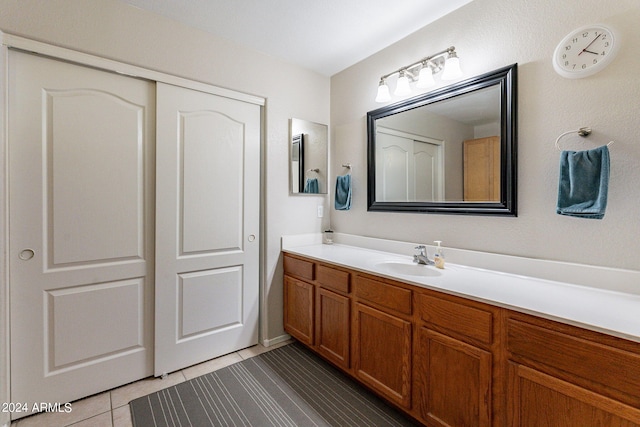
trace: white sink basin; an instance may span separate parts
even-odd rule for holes
[[[433,266],[429,266],[412,262],[392,261],[382,262],[375,265],[375,268],[384,273],[425,277],[428,276],[438,276],[442,273]]]

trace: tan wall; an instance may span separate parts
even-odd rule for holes
[[[337,232],[431,244],[432,240],[443,240],[445,246],[506,254],[640,270],[640,136],[638,115],[640,111],[640,32],[636,29],[640,18],[640,4],[635,0],[476,0],[331,78],[332,170],[340,174],[339,163],[353,163],[353,203],[351,211],[332,211],[331,226]],[[367,212],[366,137],[366,112],[381,107],[374,100],[380,76],[454,44],[467,78],[518,62],[518,180],[519,216],[515,218]],[[559,153],[554,147],[555,138],[562,132],[590,125],[594,132],[582,146],[577,136],[564,139],[563,145],[569,149],[593,148],[613,140],[608,207],[603,221],[563,217],[555,213],[557,190]],[[591,77],[574,80],[562,78],[552,68],[551,57],[557,43],[574,28],[599,22],[615,26],[622,37],[623,46],[615,61],[603,71]]]

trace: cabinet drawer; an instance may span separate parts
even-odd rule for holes
[[[350,273],[321,265],[317,266],[317,282],[323,287],[333,289],[345,293],[349,293]]]
[[[292,257],[285,255],[284,260],[284,269],[285,273],[304,279],[311,280],[311,281],[315,279],[315,264],[312,262]]]
[[[493,316],[491,312],[450,301],[422,294],[417,295],[418,307],[420,318],[425,322],[455,333],[465,336],[484,344],[489,345],[492,343],[492,324]]]
[[[371,302],[379,306],[391,309],[404,314],[410,315],[412,311],[411,307],[412,303],[412,291],[375,280],[357,275],[355,285],[355,293],[358,298]]]
[[[507,323],[507,347],[511,358],[525,364],[532,364],[538,369],[568,378],[583,386],[636,405],[639,401],[638,390],[640,390],[640,352],[626,350],[571,334],[510,318]],[[632,397],[631,402],[624,397]]]

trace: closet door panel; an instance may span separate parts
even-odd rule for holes
[[[50,234],[49,263],[53,266],[78,262],[104,262],[108,260],[129,258],[140,259],[144,257],[144,176],[142,172],[144,163],[144,107],[102,91],[82,89],[58,91],[47,89],[44,101],[46,110],[45,118],[47,126],[45,133],[46,165],[46,185],[45,194],[49,202],[47,208]]]
[[[180,187],[180,200],[182,207],[181,227],[183,231],[181,250],[182,255],[204,252],[242,250],[242,218],[239,214],[243,208],[243,181],[244,169],[243,164],[244,144],[236,142],[243,140],[243,124],[219,112],[202,111],[200,112],[181,112],[180,116],[182,157],[179,173],[184,177]],[[215,142],[207,143],[213,134],[217,136]],[[224,225],[224,227],[211,227],[211,223]],[[203,191],[202,184],[206,183],[207,191]]]
[[[16,51],[9,51],[9,201],[10,219],[9,248],[11,327],[11,400],[17,402],[66,402],[146,377],[152,373],[153,229],[153,177],[155,94],[153,83]]]
[[[162,375],[257,343],[258,318],[260,120],[260,106],[206,93],[158,83],[157,88],[157,124],[156,305],[155,375]]]

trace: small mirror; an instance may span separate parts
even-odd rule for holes
[[[293,118],[290,121],[290,186],[292,194],[326,194],[328,182],[328,126],[299,119]]]
[[[368,199],[370,211],[426,212],[463,214],[516,215],[516,64],[387,106],[368,113]]]

